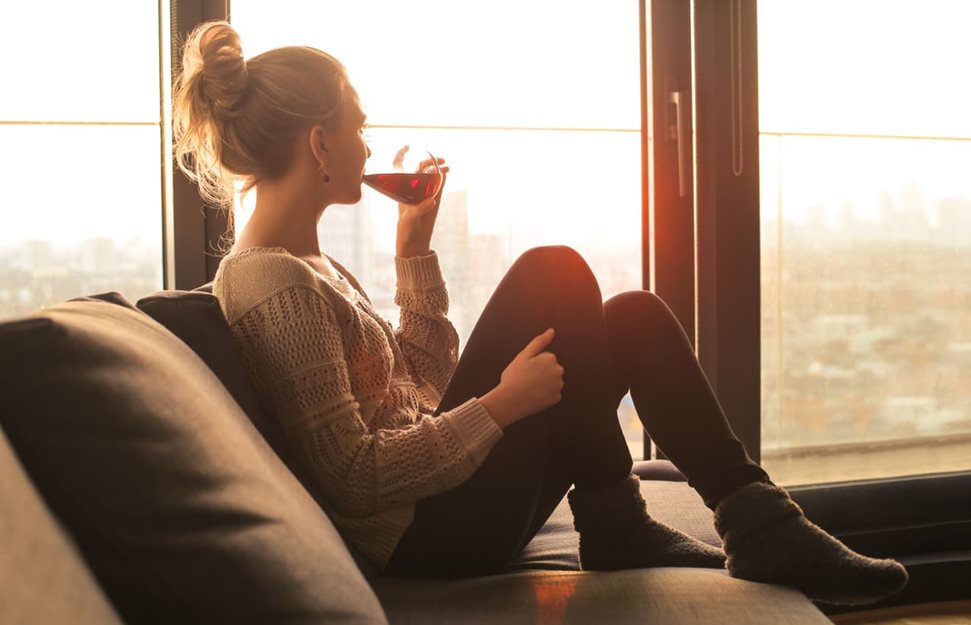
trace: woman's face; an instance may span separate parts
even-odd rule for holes
[[[338,116],[336,125],[327,130],[327,150],[331,158],[327,172],[330,179],[328,186],[332,203],[351,204],[360,201],[362,179],[364,172],[365,163],[370,154],[364,136],[366,116],[361,108],[357,94],[353,89],[349,88],[348,97]]]

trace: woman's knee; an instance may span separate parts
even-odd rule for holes
[[[661,298],[651,291],[638,290],[620,293],[608,299],[604,304],[604,313],[608,327],[621,328],[648,327],[655,327],[675,320],[673,313],[667,305]]]
[[[571,247],[564,245],[550,245],[530,248],[521,254],[514,264],[527,264],[531,266],[538,266],[544,268],[554,267],[581,268],[589,268],[581,254]]]
[[[571,247],[564,245],[551,245],[531,248],[520,255],[513,265],[513,269],[527,271],[536,276],[543,279],[546,284],[560,286],[568,284],[575,287],[578,283],[597,286],[599,293],[599,287],[593,272],[581,254]]]

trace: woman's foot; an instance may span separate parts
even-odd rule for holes
[[[715,526],[724,543],[729,571],[732,576],[755,581],[794,586],[814,600],[831,604],[860,605],[874,602],[896,593],[906,585],[908,576],[905,568],[895,560],[870,558],[855,552],[807,519],[800,508],[783,489],[770,483],[747,484],[724,499],[715,509]]]
[[[603,488],[572,490],[567,496],[574,515],[575,527],[580,534],[580,553],[581,567],[586,570],[612,570],[668,566],[724,568],[725,554],[719,549],[695,539],[650,517],[647,513],[645,503],[640,494],[638,476],[631,475],[626,479]]]

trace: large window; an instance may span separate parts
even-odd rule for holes
[[[0,11],[0,75],[4,81],[0,106],[0,316],[20,314],[76,296],[114,289],[133,299],[162,287],[162,199],[159,55],[159,7],[155,3],[118,0],[84,3],[65,1],[4,3]]]
[[[443,0],[422,3],[420,10],[402,2],[264,2],[233,0],[231,21],[240,32],[247,57],[280,45],[309,44],[333,54],[346,65],[363,100],[375,143],[421,145],[448,159],[451,169],[432,244],[442,259],[451,297],[451,316],[464,346],[477,318],[505,270],[527,248],[548,244],[568,244],[584,254],[599,280],[604,297],[643,286],[641,264],[641,176],[638,3],[633,0],[600,4],[549,0],[523,3],[506,0],[471,5]],[[361,280],[380,313],[395,321],[393,256],[396,206],[368,189],[359,205],[328,207],[321,224],[322,248],[346,264]],[[642,456],[642,429],[629,396],[622,403],[620,417],[635,457]],[[246,205],[242,206],[236,224],[246,223]]]
[[[964,30],[971,19],[971,4],[958,0],[936,0],[919,3],[873,0],[802,2],[760,0],[758,17],[762,204],[762,261],[763,463],[783,483],[823,482],[960,470],[971,468],[971,280],[971,82],[965,79],[962,59],[971,58],[971,46]]]
[[[914,12],[912,3],[882,0],[811,3],[759,0],[758,13],[762,293],[762,459],[779,482],[793,484],[967,469],[971,442],[971,400],[966,392],[971,368],[971,184],[967,175],[971,157],[971,82],[961,80],[959,59],[971,57],[971,47],[961,29],[971,15],[964,0],[933,0]],[[475,6],[441,0],[423,3],[420,11],[395,0],[362,3],[234,0],[231,14],[249,56],[279,45],[311,44],[342,58],[363,98],[376,143],[423,145],[446,157],[452,167],[433,245],[441,255],[452,295],[452,316],[463,343],[508,265],[528,247],[554,243],[574,246],[591,262],[605,296],[643,287],[638,1],[605,3],[504,0]],[[165,150],[160,40],[166,4],[106,0],[90,6],[71,2],[5,4],[0,11],[0,74],[5,78],[0,117],[0,316],[19,314],[78,295],[116,289],[132,299],[161,288]],[[328,208],[320,229],[323,247],[358,274],[381,313],[395,320],[393,255],[396,208],[368,189],[361,204]],[[620,416],[636,457],[641,455],[641,428],[628,395]],[[241,205],[237,225],[245,224],[247,207]]]

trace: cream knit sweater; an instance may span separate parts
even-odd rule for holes
[[[432,416],[454,371],[458,355],[458,336],[447,316],[448,296],[436,253],[414,258],[396,258],[397,286],[395,302],[401,309],[400,327],[395,329],[375,311],[356,279],[334,259],[327,257],[339,274],[338,279],[318,274],[310,265],[280,248],[252,248],[226,255],[218,270],[213,286],[263,406],[283,429],[291,449],[318,489],[315,494],[346,539],[382,570],[407,526],[412,522],[415,501],[453,488],[474,473],[502,432],[476,397],[437,417]]]

